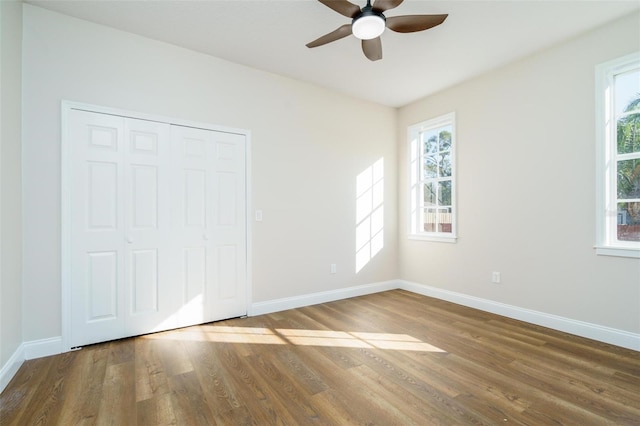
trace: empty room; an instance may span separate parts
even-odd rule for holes
[[[208,0],[200,1],[0,0],[0,424],[231,425],[242,424],[517,425],[640,425],[640,5],[639,1]]]

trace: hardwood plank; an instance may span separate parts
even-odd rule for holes
[[[282,351],[276,351],[277,361],[279,367],[288,373],[288,375],[297,381],[306,395],[314,395],[328,389],[328,386],[324,382],[320,374],[310,368],[308,364],[294,351],[290,350],[284,350]]]
[[[151,399],[138,402],[137,413],[137,425],[178,425],[173,408],[172,401],[172,397],[170,393],[156,395]]]
[[[517,369],[531,376],[536,376],[540,381],[549,382],[553,382],[553,387],[547,387],[546,391],[555,395],[571,404],[581,407],[604,419],[610,419],[616,424],[631,424],[635,421],[640,420],[640,406],[627,405],[635,401],[628,399],[625,401],[620,401],[618,396],[604,394],[602,388],[593,389],[576,379],[570,374],[561,374],[555,371],[547,370],[542,371],[534,365],[529,365],[522,362],[517,362]],[[630,399],[637,400],[637,395],[629,394]]]
[[[196,373],[193,371],[170,376],[169,381],[172,392],[172,396],[171,401],[177,424],[192,425],[215,425],[216,423],[211,409],[204,397]]]
[[[221,367],[218,360],[216,351],[214,351],[211,344],[196,342],[190,345],[188,349],[191,358],[198,361],[193,364],[197,366],[195,370],[204,393],[208,400],[215,402],[215,406],[216,412],[225,412],[240,408],[242,405],[237,397],[235,387],[231,385],[228,379],[226,370]]]
[[[175,338],[166,339],[160,338],[156,339],[154,344],[160,361],[163,367],[165,374],[169,377],[185,373],[193,372],[194,368],[183,344],[180,338],[181,330],[175,330]],[[170,334],[166,334],[169,332],[164,332],[160,335],[167,336],[165,335],[173,336]]]
[[[109,365],[107,366],[102,390],[102,396],[97,419],[97,424],[104,425],[117,425],[130,424],[136,421],[137,417],[136,413],[135,396],[135,366],[133,361],[128,361]],[[109,359],[115,360],[113,356]]]
[[[404,291],[397,290],[260,316],[231,320],[90,346],[74,352],[25,362],[0,397],[0,425],[61,424],[193,425],[410,424],[423,425],[474,424],[547,425],[640,424],[640,353],[529,324]]]
[[[69,386],[67,378],[69,371],[73,365],[73,361],[76,356],[75,352],[69,352],[56,357],[51,357],[48,374],[42,380],[42,384],[32,396],[32,400],[38,402],[37,408],[21,418],[19,423],[28,424],[46,424],[54,421],[58,418],[64,398],[64,393],[65,387]]]
[[[163,343],[153,338],[141,337],[135,340],[135,363],[136,385],[136,401],[140,402],[150,398],[156,398],[170,392],[167,374],[163,363],[161,354],[163,349]]]
[[[250,364],[253,366],[263,380],[269,384],[269,388],[275,393],[272,394],[282,401],[287,401],[286,409],[291,413],[294,418],[306,422],[319,417],[319,412],[310,399],[306,397],[301,387],[278,362],[272,351],[266,354],[262,353],[249,357]],[[274,349],[277,351],[281,349]]]
[[[39,359],[26,361],[21,367],[7,387],[0,395],[0,424],[5,425],[15,425],[26,424],[27,418],[32,410],[24,410],[23,407],[28,406],[33,406],[35,411],[40,409],[40,401],[34,397],[39,389],[35,384],[41,383],[46,384],[49,379],[47,377],[54,361],[54,357],[47,357]],[[6,389],[11,389],[10,393]]]
[[[104,382],[109,354],[108,345],[98,345],[76,352],[76,365],[69,377],[69,382],[62,411],[59,420],[60,424],[86,425],[95,423],[98,416],[102,398]]]
[[[214,345],[218,360],[228,372],[228,377],[235,387],[243,404],[251,414],[253,420],[258,424],[296,424],[296,421],[287,408],[289,404],[287,400],[282,399],[265,376],[258,369],[253,358],[265,350],[261,345],[246,345],[242,356],[233,344]],[[250,355],[243,355],[248,351]]]

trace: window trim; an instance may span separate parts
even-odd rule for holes
[[[455,112],[450,112],[416,124],[409,126],[407,131],[408,161],[408,175],[409,179],[408,190],[408,215],[407,238],[411,240],[451,243],[457,243],[457,212],[458,208],[457,199],[457,168],[456,155],[457,145],[456,116]],[[413,163],[416,153],[420,160],[422,153],[422,143],[416,139],[421,132],[448,124],[452,126],[451,151],[451,164],[452,168],[451,179],[451,206],[452,210],[451,217],[451,232],[419,232],[416,227],[416,211],[420,204],[419,191],[414,194],[415,188],[421,181],[420,175],[422,170],[420,166]]]
[[[640,243],[631,242],[627,243],[617,241],[614,236],[617,232],[613,224],[617,224],[617,207],[613,211],[610,204],[617,205],[615,195],[611,190],[616,180],[616,169],[612,166],[616,156],[615,129],[615,123],[608,125],[611,115],[613,93],[610,89],[613,85],[613,76],[637,67],[640,62],[640,52],[633,53],[601,64],[596,66],[595,79],[595,100],[596,156],[596,243],[594,247],[597,255],[640,258]]]

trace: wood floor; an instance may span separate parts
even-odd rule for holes
[[[535,326],[404,291],[392,291],[256,317],[226,321],[90,346],[78,351],[26,362],[0,397],[0,425],[60,424],[175,425],[377,424],[382,425],[499,425],[640,425],[640,353]]]

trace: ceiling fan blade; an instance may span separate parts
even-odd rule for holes
[[[317,47],[340,39],[345,37],[351,34],[351,24],[345,24],[333,31],[320,37],[317,39],[305,45],[309,48]]]
[[[368,59],[372,61],[376,61],[382,59],[382,48],[380,36],[373,39],[362,40],[362,48],[363,52]]]
[[[401,33],[407,33],[421,31],[437,26],[444,22],[448,15],[446,14],[442,14],[440,15],[411,15],[391,17],[386,18],[386,27],[394,31]]]
[[[335,11],[349,18],[353,18],[361,11],[360,7],[346,0],[318,0],[323,4]]]
[[[383,12],[387,10],[392,9],[400,5],[403,1],[404,0],[375,0],[372,7],[373,10],[379,12]]]

